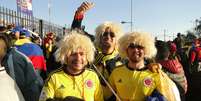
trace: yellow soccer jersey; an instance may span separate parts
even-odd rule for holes
[[[51,75],[50,75],[45,84],[42,90],[39,101],[46,101],[46,99],[51,98],[64,98],[68,96],[73,96],[78,98],[83,99],[86,101],[103,101],[103,95],[99,79],[95,72],[86,69],[82,74],[76,76],[72,76],[66,73],[61,69],[60,69],[56,71]]]
[[[107,81],[108,81],[108,79],[110,75],[111,70],[113,70],[110,68],[113,68],[123,64],[120,60],[113,62],[112,61],[108,62],[108,64],[106,62],[106,61],[114,59],[118,57],[118,50],[117,52],[116,50],[111,53],[113,54],[103,55],[102,52],[98,51],[100,52],[96,55],[96,59],[94,64],[95,64],[98,69]],[[110,90],[107,88],[106,84],[103,84],[103,81],[101,77],[99,75],[100,80],[102,80],[102,87],[105,100],[106,99],[110,97]],[[106,65],[109,65],[111,66],[106,67]]]
[[[151,95],[152,92],[157,86],[160,82],[159,80],[159,76],[157,73],[153,73],[147,69],[141,70],[132,70],[128,68],[124,65],[121,66],[121,67],[114,69],[111,75],[110,76],[109,81],[112,87],[117,93],[122,100],[123,101],[145,101],[145,97]]]

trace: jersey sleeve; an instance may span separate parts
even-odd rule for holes
[[[180,101],[180,97],[178,93],[178,90],[174,82],[162,71],[159,72],[159,77],[157,86],[157,90],[169,101]]]
[[[114,78],[114,73],[112,71],[111,75],[110,75],[108,80],[110,85],[112,89],[116,92],[115,79],[114,81],[115,76]],[[107,89],[109,90],[106,90],[111,92],[108,92],[108,95],[112,96],[113,94],[113,93],[109,87],[107,85]]]
[[[94,97],[95,101],[104,101],[103,97],[103,93],[102,89],[98,76],[96,74],[95,78],[96,82],[95,86],[96,85],[95,93]]]
[[[55,88],[54,85],[55,85],[53,76],[50,76],[45,83],[45,85],[43,86],[39,100],[40,101],[46,101],[47,99],[54,98],[55,89],[53,88]]]

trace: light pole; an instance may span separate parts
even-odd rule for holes
[[[133,0],[130,1],[131,4],[130,7],[131,5],[130,10],[130,21],[121,21],[121,24],[130,23],[130,30],[132,33],[133,25],[133,18],[132,20],[133,16]]]
[[[165,28],[164,30],[164,41],[166,41],[166,34],[167,30]]]
[[[130,21],[131,27],[131,31],[132,33],[133,22],[133,18],[132,20],[133,16],[133,2],[132,1],[134,0],[131,0],[131,23]]]
[[[130,21],[126,22],[128,21],[121,21],[121,24],[124,24],[129,23],[131,26],[130,30],[132,33],[132,22]]]

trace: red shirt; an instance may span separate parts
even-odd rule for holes
[[[194,47],[196,48],[192,50],[190,54],[190,63],[192,63],[196,60],[196,56],[197,54],[197,58],[200,62],[201,58],[201,47]]]

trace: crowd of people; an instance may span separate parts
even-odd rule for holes
[[[201,81],[201,40],[198,38],[193,41],[189,49],[184,49],[185,40],[182,38],[181,33],[178,33],[176,39],[172,41],[155,40],[149,33],[141,32],[134,32],[124,33],[120,25],[116,23],[107,21],[97,26],[95,30],[95,36],[88,33],[82,28],[82,21],[86,12],[94,6],[94,4],[89,2],[83,2],[77,9],[72,23],[71,30],[64,35],[62,39],[58,40],[57,39],[56,33],[52,32],[47,33],[44,39],[41,40],[40,36],[34,35],[28,30],[20,26],[0,26],[0,73],[1,81],[0,85],[1,101],[201,101],[201,96],[199,96]]]

